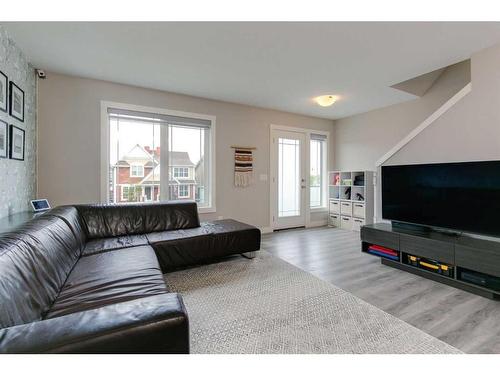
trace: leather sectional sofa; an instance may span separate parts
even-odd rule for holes
[[[7,353],[189,353],[189,331],[188,316],[180,295],[168,291],[162,274],[174,269],[208,262],[227,255],[254,252],[260,249],[260,232],[257,228],[232,220],[221,220],[200,224],[196,204],[191,202],[170,202],[166,203],[118,205],[85,205],[57,207],[31,221],[15,231],[0,235],[0,352]]]

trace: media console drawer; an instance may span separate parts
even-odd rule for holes
[[[386,231],[382,231],[364,226],[361,228],[361,232],[360,236],[362,241],[365,242],[382,246],[395,250],[399,251],[399,234]]]
[[[454,264],[455,260],[454,251],[454,246],[453,242],[446,242],[425,238],[403,234],[400,234],[400,251],[413,255],[425,257],[450,264]]]
[[[455,261],[457,266],[484,273],[493,276],[500,277],[500,251],[496,251],[493,249],[483,249],[476,247],[471,247],[460,244],[456,244],[455,249]]]
[[[362,243],[361,252],[380,256],[382,264],[402,270],[492,299],[500,301],[500,241],[496,241],[469,235],[455,235],[430,231],[413,231],[404,226],[383,222],[362,226],[360,235]],[[387,258],[370,245],[378,245],[397,251],[397,257],[392,258],[389,251]],[[356,218],[352,220],[362,220]]]

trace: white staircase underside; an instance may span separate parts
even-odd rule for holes
[[[376,168],[382,165],[400,150],[420,133],[424,130],[434,122],[468,94],[471,92],[472,86],[471,82],[470,82],[465,86],[447,101],[439,108],[428,117],[419,125],[390,150],[379,159],[376,163]]]

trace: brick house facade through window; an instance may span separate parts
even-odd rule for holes
[[[137,202],[160,201],[160,155],[161,151],[159,147],[155,149],[137,144],[114,165],[112,172],[111,192],[114,202],[118,203],[127,202]],[[191,200],[195,200],[197,189],[197,184],[194,178],[196,165],[191,161],[187,152],[174,152],[169,153],[170,166],[169,169],[169,199],[175,200],[180,199]]]

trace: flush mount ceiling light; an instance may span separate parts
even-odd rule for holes
[[[314,98],[314,100],[318,105],[319,105],[323,107],[327,107],[332,105],[337,101],[337,97],[333,95],[324,95]]]

